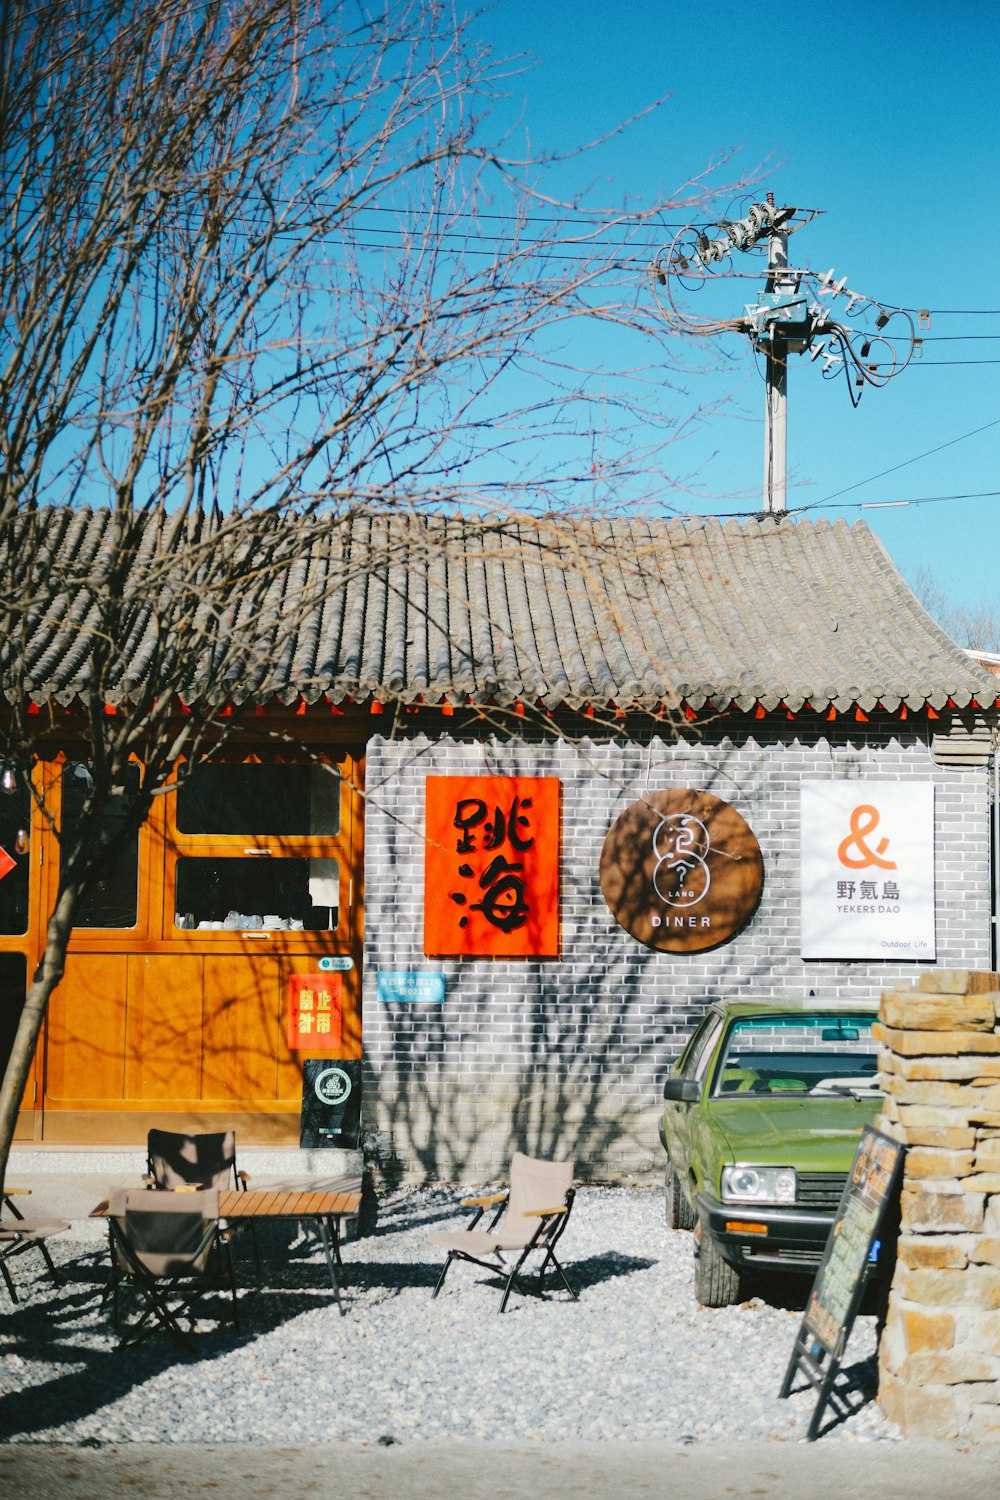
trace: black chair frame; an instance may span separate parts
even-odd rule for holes
[[[110,1297],[112,1304],[111,1324],[118,1330],[121,1326],[119,1301],[121,1282],[126,1280],[136,1287],[146,1306],[138,1320],[126,1328],[117,1348],[122,1349],[140,1343],[161,1327],[182,1349],[194,1353],[196,1345],[179,1320],[191,1318],[194,1305],[208,1294],[218,1290],[227,1292],[231,1298],[231,1315],[235,1330],[239,1330],[238,1292],[228,1235],[216,1219],[207,1223],[199,1242],[183,1253],[191,1265],[207,1251],[211,1253],[204,1272],[192,1273],[190,1269],[182,1269],[171,1275],[157,1275],[149,1270],[130,1242],[122,1221],[112,1216],[109,1220],[111,1260],[111,1281],[104,1298]],[[227,1285],[221,1284],[219,1269],[224,1271]]]

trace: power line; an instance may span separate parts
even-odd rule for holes
[[[964,360],[923,360],[918,357],[913,360],[908,368],[917,369],[924,367],[935,367],[933,368],[968,366],[986,366],[1000,364],[1000,359]]]
[[[1000,496],[1000,491],[961,493],[875,502],[844,502],[840,504],[830,504],[820,501],[818,505],[796,508],[796,512],[820,508],[829,509],[860,509],[897,508],[946,502],[986,498],[994,498]]]
[[[832,501],[847,493],[883,478],[905,467],[934,455],[950,447],[967,440],[995,427],[1000,425],[999,417],[967,433],[958,436],[939,445],[876,474],[844,488],[820,501],[808,506],[800,507],[803,511],[826,506]]]

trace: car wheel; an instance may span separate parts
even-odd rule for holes
[[[694,1226],[694,1214],[684,1194],[680,1180],[675,1170],[669,1165],[666,1170],[665,1181],[666,1223],[668,1230],[692,1230]]]
[[[743,1300],[741,1272],[722,1257],[712,1239],[702,1231],[695,1246],[696,1262],[695,1289],[698,1302],[705,1307],[721,1307],[733,1305]]]

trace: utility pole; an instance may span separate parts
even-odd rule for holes
[[[763,502],[765,513],[785,512],[786,508],[788,365],[787,350],[782,341],[772,340],[765,353],[765,428]],[[768,239],[768,273],[766,293],[786,293],[795,289],[795,284],[787,276],[788,257],[787,253],[788,233],[783,223],[773,229]],[[773,209],[774,202],[773,193],[767,193],[767,203]]]
[[[694,225],[686,225],[650,266],[651,285],[666,324],[675,332],[712,338],[736,332],[746,335],[764,362],[765,392],[765,428],[762,515],[781,515],[787,510],[787,434],[788,364],[791,353],[807,354],[826,379],[844,375],[852,405],[856,406],[866,386],[881,387],[906,367],[919,345],[912,316],[904,308],[888,311],[870,297],[847,288],[847,277],[835,278],[833,269],[821,274],[788,266],[788,234],[810,222],[819,210],[805,210],[805,220],[788,227],[799,211],[793,207],[776,208],[772,192],[764,203],[751,204],[744,219],[719,221],[720,234],[712,240]],[[768,258],[765,288],[754,304],[745,306],[743,318],[721,317],[695,318],[676,302],[673,286],[689,291],[726,274],[733,253],[762,249],[766,239]],[[844,297],[843,322],[833,316],[836,300]]]

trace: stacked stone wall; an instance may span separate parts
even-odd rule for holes
[[[955,1441],[1000,1441],[1000,976],[991,972],[935,971],[922,974],[915,986],[896,987],[883,993],[877,1030],[885,1104],[878,1125],[906,1146],[896,1262],[879,1356],[879,1400],[907,1436]]]

